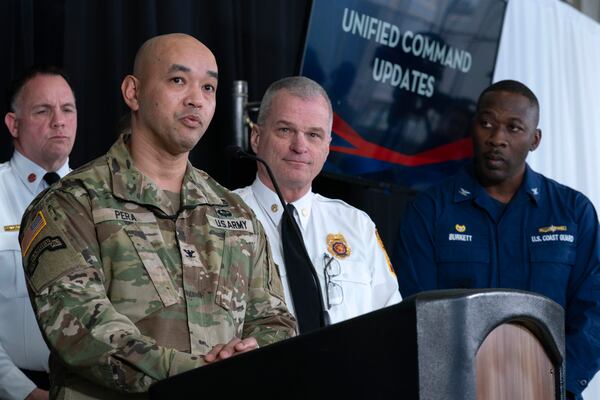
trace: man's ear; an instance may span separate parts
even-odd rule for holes
[[[542,138],[542,133],[541,129],[537,128],[534,134],[534,139],[530,147],[529,151],[531,151],[531,152],[536,150],[540,143]]]
[[[260,139],[260,129],[258,125],[253,123],[252,128],[250,142],[252,149],[255,154],[258,154],[257,151]]]
[[[139,108],[138,94],[139,92],[139,80],[132,75],[127,75],[124,79],[121,85],[121,90],[123,98],[128,107],[133,111],[137,111]]]
[[[18,120],[15,113],[13,112],[8,112],[5,116],[4,120],[7,127],[10,133],[13,138],[14,139],[18,138]]]

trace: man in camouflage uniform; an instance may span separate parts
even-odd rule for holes
[[[56,398],[127,398],[146,391],[153,382],[211,362],[292,336],[295,331],[295,323],[284,303],[281,282],[272,259],[263,228],[240,198],[220,186],[205,173],[192,167],[187,155],[204,133],[214,113],[217,81],[217,67],[213,54],[201,43],[188,35],[172,34],[149,39],[137,52],[133,75],[126,76],[121,87],[125,101],[132,111],[131,134],[123,134],[106,155],[76,170],[32,203],[24,218],[20,238],[26,275],[35,313],[51,350],[51,397]]]

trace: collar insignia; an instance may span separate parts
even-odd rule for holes
[[[195,251],[193,250],[187,249],[183,249],[184,253],[185,253],[186,257],[190,258],[194,258],[196,256],[194,255]]]
[[[470,192],[465,189],[461,187],[459,190],[459,194],[460,194],[465,197],[470,195]]]

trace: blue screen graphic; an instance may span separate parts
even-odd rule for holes
[[[356,0],[315,0],[311,12],[301,74],[320,82],[330,95],[334,110],[333,135],[330,154],[324,168],[326,172],[354,177],[369,181],[390,183],[413,189],[423,189],[453,174],[470,159],[473,151],[468,133],[478,94],[491,83],[506,4],[505,0],[398,0],[394,1]]]

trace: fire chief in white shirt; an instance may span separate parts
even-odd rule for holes
[[[387,306],[398,303],[401,299],[395,274],[374,224],[367,214],[339,200],[327,198],[311,191],[312,181],[321,170],[328,154],[331,139],[332,113],[331,103],[324,89],[314,81],[304,77],[289,77],[273,83],[266,92],[261,103],[257,124],[253,127],[251,141],[253,151],[270,165],[286,203],[294,204],[294,217],[300,228],[306,248],[319,278],[328,323],[336,323]],[[236,191],[254,211],[264,227],[271,245],[274,260],[279,267],[288,307],[294,313],[294,307],[283,257],[280,225],[283,211],[266,170],[262,164],[258,164],[257,177],[252,185]]]

